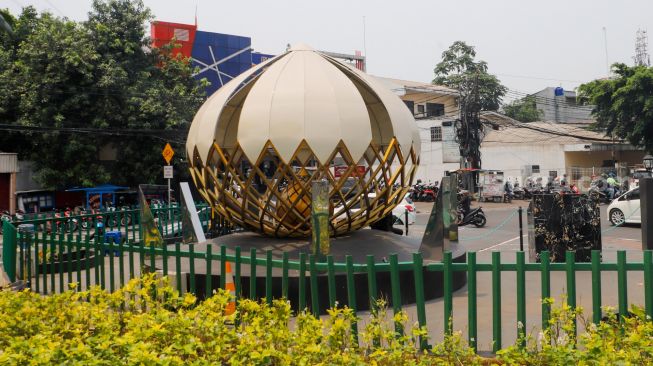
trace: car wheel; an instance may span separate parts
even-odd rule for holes
[[[625,220],[625,216],[623,212],[619,209],[615,208],[615,209],[610,210],[609,217],[610,222],[614,225],[617,226],[624,224]]]

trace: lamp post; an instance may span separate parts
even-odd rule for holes
[[[649,154],[647,154],[643,159],[643,164],[646,170],[648,171],[652,171],[653,169],[653,156]]]
[[[644,177],[640,179],[640,203],[641,217],[642,239],[642,250],[653,250],[653,228],[651,224],[653,223],[653,178],[649,177]],[[653,156],[647,154],[643,159],[644,166],[648,172],[651,172],[653,168]]]

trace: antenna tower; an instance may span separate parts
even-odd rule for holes
[[[635,55],[633,58],[635,66],[643,66],[650,67],[650,57],[647,52],[648,44],[648,38],[646,30],[639,29],[636,33],[636,48]]]

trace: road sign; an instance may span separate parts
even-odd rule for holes
[[[162,151],[162,155],[169,165],[171,160],[174,155],[174,151],[170,145],[168,142]]]
[[[165,166],[164,167],[164,179],[172,179],[173,177],[173,168],[171,165],[167,165]]]

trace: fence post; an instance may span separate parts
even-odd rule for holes
[[[349,307],[353,310],[354,314],[357,312],[356,295],[354,276],[353,264],[353,260],[351,255],[346,255],[346,276],[347,280],[348,300]],[[354,319],[351,326],[351,330],[353,334],[355,344],[358,344],[358,325],[356,320]]]
[[[467,273],[468,301],[468,341],[471,348],[476,351],[477,339],[477,309],[476,266],[476,252],[467,252],[467,258],[468,262]]]
[[[648,317],[653,318],[653,288],[651,288],[653,285],[653,252],[650,250],[645,250],[643,255],[644,267],[644,285],[645,295],[644,293],[645,301],[645,311]]]
[[[540,255],[540,265],[541,287],[541,300],[548,299],[550,298],[550,256],[548,251],[543,251]],[[542,329],[546,329],[549,325],[550,313],[550,305],[547,301],[542,301]]]
[[[575,253],[570,251],[565,252],[566,258],[566,269],[567,291],[567,302],[569,307],[574,311],[576,310],[576,292],[575,269]],[[574,319],[574,340],[577,332],[576,325],[576,319]]]
[[[305,291],[306,283],[305,274],[306,268],[305,253],[300,253],[299,258],[299,279],[298,277],[299,282],[298,287],[298,312],[301,312],[305,310],[305,295],[306,297]]]
[[[272,251],[267,249],[266,256],[266,280],[265,284],[266,298],[268,305],[272,305],[272,271],[273,267],[272,258]]]
[[[327,273],[328,285],[329,305],[330,309],[335,307],[336,297],[335,270],[333,256],[328,254],[327,259]]]
[[[525,344],[526,326],[526,314],[525,283],[525,253],[521,251],[516,253],[516,265],[517,295],[517,333],[519,344],[522,348]]]
[[[448,251],[444,253],[443,262],[444,266],[443,273],[443,280],[444,314],[444,323],[445,335],[451,335],[453,326],[452,311],[452,253]]]
[[[212,246],[210,243],[206,248],[206,274],[205,295],[205,299],[211,298],[212,292]],[[225,276],[225,272],[221,272],[221,277]],[[224,263],[224,256],[221,260],[222,263]]]
[[[600,266],[601,252],[598,250],[593,250],[591,253],[592,284],[592,300],[593,322],[598,325],[601,320],[602,316],[601,305],[601,271]],[[646,286],[644,290],[647,290]]]
[[[496,352],[502,348],[501,312],[501,252],[493,251],[492,254],[492,301],[493,323],[493,352]]]
[[[377,296],[378,291],[377,288],[376,275],[375,260],[373,255],[367,255],[366,260],[367,258],[367,264],[368,286],[368,292],[370,307],[370,311],[374,311],[376,306]]]
[[[289,277],[289,259],[288,252],[284,251],[282,254],[282,298],[287,299],[288,299]]]
[[[258,300],[257,293],[256,283],[257,275],[256,249],[251,247],[250,252],[250,299],[256,301]]]
[[[620,321],[628,314],[627,285],[626,255],[626,252],[622,250],[617,252],[617,260],[618,282],[618,303],[619,307]]]
[[[413,269],[415,285],[416,303],[418,322],[420,328],[426,328],[425,296],[424,291],[423,268],[423,260],[420,253],[413,253]],[[420,350],[424,350],[428,348],[428,344],[427,337],[420,336]]]
[[[391,285],[393,312],[395,315],[401,312],[402,308],[402,304],[400,286],[400,282],[398,264],[398,257],[396,253],[390,254],[390,265]],[[395,322],[395,328],[396,336],[399,337],[403,334],[403,325],[399,322]]]
[[[312,254],[309,254],[309,260],[310,282],[311,304],[313,315],[317,317],[319,316],[319,302],[318,283],[316,265],[316,255]]]

